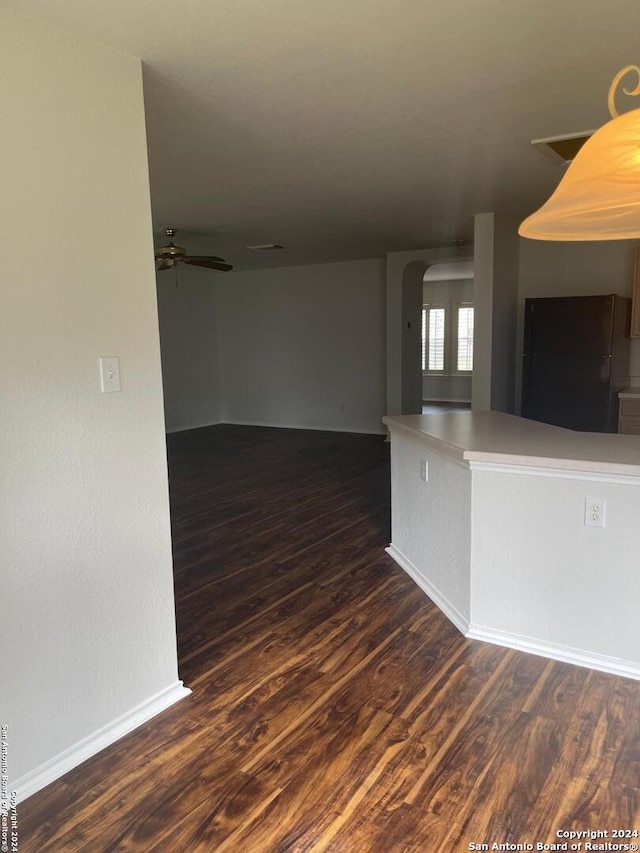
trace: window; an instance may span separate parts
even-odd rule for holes
[[[448,336],[447,322],[448,318],[447,305],[423,305],[422,314],[422,368],[424,372],[445,374],[448,366],[448,354],[446,345]]]
[[[446,323],[447,316],[446,305],[425,305],[422,312],[422,369],[431,372],[444,372],[446,367],[446,352],[445,345],[447,336]]]
[[[452,375],[472,373],[473,361],[474,308],[471,303],[462,303],[454,305],[453,310],[450,304],[434,304],[424,304],[422,311],[422,369],[424,373],[435,375],[449,375],[449,365],[453,365]],[[448,334],[453,316],[453,335]]]
[[[473,305],[466,303],[457,306],[457,351],[456,364],[458,373],[471,372],[473,368],[473,346],[474,324],[474,309]]]

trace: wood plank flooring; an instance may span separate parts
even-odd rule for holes
[[[422,853],[471,850],[470,845],[560,843],[557,830],[608,830],[640,828],[640,683],[464,639],[382,550],[389,540],[389,450],[380,437],[243,427],[220,426],[170,436],[169,454],[180,672],[192,695],[19,806],[20,852],[106,853],[110,851],[216,853]]]

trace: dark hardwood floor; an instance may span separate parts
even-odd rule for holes
[[[471,850],[471,844],[561,842],[557,830],[609,830],[640,829],[640,683],[465,639],[383,552],[389,540],[389,449],[380,437],[241,427],[221,426],[170,436],[169,451],[180,672],[193,694],[19,806],[20,853],[138,851],[265,853],[423,853]]]

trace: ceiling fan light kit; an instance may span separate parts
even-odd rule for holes
[[[632,72],[638,76],[639,83],[632,89],[623,88],[625,94],[633,97],[640,96],[640,67],[630,64],[619,71],[613,79],[608,96],[609,111],[613,118],[592,135],[580,149],[554,193],[541,208],[522,222],[519,229],[519,235],[532,239],[555,241],[575,241],[631,239],[640,237],[640,108],[621,115],[616,111],[615,95],[622,78]]]
[[[215,256],[203,256],[187,255],[185,248],[174,245],[173,238],[177,232],[175,229],[167,228],[165,234],[169,241],[167,245],[159,248],[155,254],[155,260],[159,262],[158,271],[161,271],[173,268],[179,263],[184,263],[188,265],[195,266],[218,271],[228,271],[232,269],[232,265],[226,263],[223,258]]]

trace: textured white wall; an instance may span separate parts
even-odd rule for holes
[[[2,257],[0,332],[2,348],[1,468],[3,473],[2,506],[1,634],[4,672],[0,718],[9,727],[11,783],[177,681],[177,671],[165,447],[159,347],[140,63],[20,16],[5,8],[0,10],[1,187],[0,232],[10,249]],[[100,394],[98,356],[120,357],[122,393]],[[111,242],[125,246],[125,254],[114,259],[105,248]]]
[[[519,251],[520,239],[517,232],[519,221],[509,217],[495,215],[494,244],[495,255],[493,289],[491,409],[512,414],[515,406],[515,371],[513,359],[516,350],[518,290],[519,282]]]
[[[157,285],[166,427],[168,432],[193,428],[220,422],[220,386],[216,313],[216,276],[212,271],[180,265],[177,286],[173,270],[157,273]]]
[[[494,267],[494,215],[489,213],[475,215],[474,224],[474,283],[475,287],[474,298],[475,311],[474,328],[474,379],[472,387],[472,408],[478,410],[486,410],[491,408],[491,347],[493,312],[493,302],[492,298]]]
[[[468,621],[470,613],[471,507],[471,473],[469,469],[436,452],[419,442],[394,431],[391,442],[392,478],[392,544],[417,570],[417,574],[433,588]],[[428,482],[424,482],[421,476],[421,460],[428,461]]]
[[[423,302],[472,302],[474,297],[474,288],[473,279],[457,279],[447,281],[443,280],[435,281],[425,281],[423,284]]]
[[[470,376],[449,376],[445,377],[431,376],[423,376],[423,401],[439,401],[462,402],[471,403],[472,379]]]
[[[403,414],[420,414],[422,409],[421,333],[421,320],[423,280],[425,270],[424,261],[416,261],[407,265],[402,273],[401,354],[402,375],[401,402],[401,410]]]
[[[640,663],[640,634],[637,613],[640,590],[637,551],[637,521],[640,516],[640,486],[606,482],[473,471],[473,503],[472,624],[578,650]],[[584,508],[587,495],[606,499],[606,527],[596,528],[584,526]]]
[[[222,421],[231,422],[380,433],[384,404],[384,260],[372,260],[232,273],[217,278],[218,331],[221,374]]]
[[[475,215],[474,226],[474,302],[475,306],[474,373],[472,391],[472,408],[478,410],[492,409],[509,413],[513,411],[515,370],[513,361],[516,344],[518,277],[518,250],[517,221],[492,213],[484,213]]]
[[[616,293],[627,296],[631,295],[636,241],[563,242],[549,242],[520,238],[520,297],[543,297]]]

